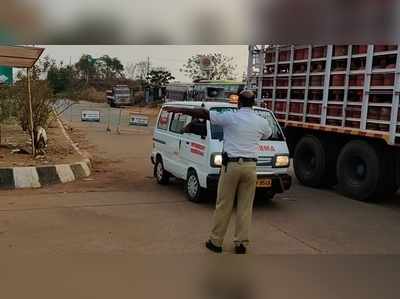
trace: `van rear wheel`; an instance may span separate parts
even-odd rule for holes
[[[203,190],[201,186],[197,175],[195,171],[193,170],[189,170],[185,184],[185,191],[187,196],[189,200],[193,202],[198,203],[202,201]]]
[[[154,167],[154,174],[158,183],[162,185],[165,185],[169,183],[170,174],[164,169],[163,163],[161,159],[158,159]]]

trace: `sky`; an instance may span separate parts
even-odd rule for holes
[[[247,45],[95,45],[91,46],[83,45],[65,45],[61,46],[51,45],[43,46],[45,49],[43,56],[47,55],[59,62],[63,61],[63,64],[76,63],[83,54],[89,54],[95,57],[99,57],[106,54],[112,57],[118,57],[125,67],[130,64],[145,60],[149,57],[152,67],[165,67],[175,76],[177,81],[186,82],[191,81],[183,74],[179,70],[191,55],[213,53],[218,52],[234,58],[234,63],[238,67],[236,72],[240,79],[247,68],[248,56],[248,49]]]

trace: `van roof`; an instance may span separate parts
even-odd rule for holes
[[[164,107],[169,106],[175,106],[198,107],[202,107],[208,110],[212,109],[213,108],[220,107],[237,108],[237,105],[224,102],[214,102],[210,101],[206,102],[196,101],[172,101],[174,102],[169,102],[163,105]],[[269,111],[271,110],[265,108],[259,107],[257,105],[256,109],[261,110]]]
[[[183,106],[198,107],[202,107],[208,110],[209,110],[216,107],[228,107],[237,108],[237,105],[232,104],[223,102],[215,102],[207,101],[209,102],[193,101],[176,101],[172,102],[169,102],[163,105],[166,106]]]

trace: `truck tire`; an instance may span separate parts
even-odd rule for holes
[[[352,198],[363,201],[376,201],[380,199],[380,195],[382,188],[380,187],[384,180],[385,176],[382,170],[382,163],[379,149],[364,141],[352,141],[345,145],[340,154],[337,163],[337,173],[339,185],[339,190],[344,194]]]
[[[166,185],[169,183],[170,175],[164,168],[164,166],[161,158],[158,158],[154,166],[154,175],[157,181],[160,185]]]
[[[323,144],[321,140],[313,136],[304,136],[298,143],[295,149],[294,156],[294,168],[295,174],[297,178],[303,185],[316,188],[324,186],[326,182],[327,164],[326,153]]]

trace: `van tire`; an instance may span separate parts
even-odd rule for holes
[[[170,175],[164,168],[164,166],[162,161],[159,157],[156,162],[154,168],[154,175],[157,181],[160,185],[166,185],[169,183]]]
[[[188,172],[186,181],[185,182],[185,191],[188,199],[193,202],[198,203],[202,202],[204,191],[200,184],[196,171],[192,169],[191,168]]]
[[[267,202],[273,200],[275,193],[272,191],[266,191],[261,189],[257,189],[255,193],[255,201],[260,202]]]

